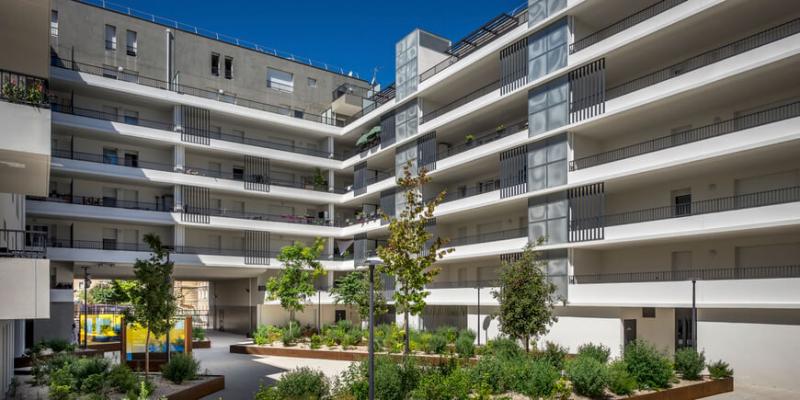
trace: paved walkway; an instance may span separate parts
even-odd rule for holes
[[[216,400],[221,398],[227,400],[252,399],[260,384],[268,386],[273,384],[283,373],[297,367],[306,366],[321,370],[332,378],[338,375],[348,367],[350,362],[311,359],[233,354],[229,352],[229,345],[248,341],[244,336],[222,332],[210,331],[206,333],[212,344],[211,349],[198,349],[194,351],[194,355],[201,363],[201,371],[207,370],[211,374],[225,374],[225,390],[206,397],[204,400]]]
[[[765,387],[752,386],[735,383],[734,386],[734,392],[708,397],[711,400],[800,400],[800,392],[794,392],[771,388]]]

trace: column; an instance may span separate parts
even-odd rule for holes
[[[183,144],[176,144],[173,148],[173,158],[174,170],[181,172],[185,170],[185,164],[186,160],[185,147]]]

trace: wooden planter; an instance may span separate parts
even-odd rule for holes
[[[169,400],[196,400],[212,394],[222,390],[225,388],[225,381],[223,375],[206,375],[206,377],[213,377],[213,378],[171,394],[165,397]]]
[[[726,379],[699,381],[689,385],[663,390],[663,391],[634,395],[628,398],[632,400],[693,400],[733,391],[734,389],[734,382],[733,378],[726,378]]]
[[[278,347],[260,346],[252,344],[236,344],[230,346],[229,352],[239,354],[268,355],[285,357],[306,358],[321,359],[343,361],[360,361],[368,358],[368,353],[363,351],[309,349],[286,347]],[[419,354],[410,355],[423,363],[433,365],[437,365],[447,361],[450,357],[437,355]],[[388,356],[395,360],[399,361],[403,359],[404,354],[388,354],[384,352],[380,352],[375,355],[384,356]],[[467,361],[473,364],[478,359],[472,358]]]
[[[193,340],[192,343],[192,348],[195,349],[207,349],[211,347],[211,342],[208,338],[204,340]]]

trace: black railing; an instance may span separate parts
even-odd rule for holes
[[[368,114],[389,101],[395,98],[396,94],[396,87],[394,83],[392,83],[384,89],[372,95],[369,99],[371,103],[364,107],[345,121],[345,126]]]
[[[395,176],[395,169],[389,169],[384,171],[372,170],[367,170],[368,175],[365,180],[365,184],[368,185],[372,184],[391,178]]]
[[[237,105],[244,107],[316,122],[328,125],[342,126],[339,122],[332,118],[319,115],[309,114],[302,111],[243,98],[234,95],[226,94],[211,90],[203,89],[143,76],[127,72],[65,59],[54,56],[51,61],[52,66],[80,72],[121,80],[159,89],[172,91],[181,94],[185,94]]]
[[[126,52],[128,56],[134,56],[134,58],[137,54],[137,47],[128,45],[130,46],[126,46]]]
[[[444,114],[475,100],[500,88],[500,81],[497,80],[473,91],[451,102],[432,111],[424,113],[421,118],[420,123],[426,123]]]
[[[670,79],[751,50],[796,34],[800,32],[800,19],[796,19],[780,25],[749,36],[693,57],[610,88],[606,94],[606,99],[613,99]]]
[[[84,240],[56,239],[52,238],[44,241],[49,248],[65,248],[99,250],[149,252],[151,251],[150,247],[143,242],[139,243],[130,243],[120,242],[116,240],[106,239],[98,241],[94,240]],[[254,256],[254,250],[212,247],[190,246],[178,246],[166,245],[165,247],[175,254],[210,255],[219,255],[243,257],[247,254],[249,256]],[[342,260],[353,259],[343,256],[324,254],[318,259],[323,260]],[[276,257],[280,252],[274,251],[259,251],[256,257]]]
[[[346,156],[343,152],[338,154],[307,147],[274,142],[269,140],[250,138],[228,132],[210,131],[191,128],[192,134],[230,142],[250,145],[295,153],[339,160],[343,160]],[[139,126],[170,131],[176,131],[173,123],[136,118],[115,113],[109,113],[98,110],[71,106],[66,102],[53,98],[51,103],[52,111],[90,118],[117,122]]]
[[[446,193],[443,202],[448,202],[470,197],[499,190],[500,188],[500,183],[499,178],[492,178],[473,185],[452,189],[448,188],[444,189]],[[425,196],[425,201],[429,201],[440,193],[437,191]]]
[[[6,229],[0,229],[0,257],[31,258],[46,258],[46,253],[47,235],[43,232]]]
[[[523,120],[510,123],[506,127],[506,124],[501,124],[496,128],[489,131],[485,131],[478,135],[469,134],[465,136],[464,143],[450,146],[438,152],[438,161],[449,157],[495,141],[519,132],[526,130],[528,127],[528,118]]]
[[[311,216],[284,214],[274,214],[245,211],[240,211],[228,209],[215,209],[209,208],[207,209],[192,209],[192,212],[213,216],[260,221],[280,222],[287,223],[311,225],[324,226],[341,226],[332,220],[328,219]]]
[[[569,284],[625,283],[630,282],[684,281],[699,280],[721,280],[754,279],[795,278],[800,277],[800,265],[779,265],[774,266],[733,267],[725,268],[698,268],[686,270],[674,270],[639,272],[604,273],[600,274],[586,274],[570,275]]]
[[[800,101],[752,113],[715,123],[691,129],[675,134],[660,137],[639,143],[577,159],[570,162],[570,171],[586,168],[632,157],[703,140],[716,137],[722,135],[800,116]]]
[[[73,151],[68,149],[52,149],[52,155],[53,157],[98,163],[115,165],[136,168],[150,169],[164,171],[173,172],[174,168],[171,164],[153,162],[136,159],[120,157],[117,155],[108,155]]]
[[[522,7],[518,7],[509,14],[503,13],[494,18],[452,45],[448,51],[450,56],[441,61],[418,76],[421,83],[454,64],[463,58],[509,32],[518,26],[528,21],[527,3]]]
[[[49,105],[48,100],[48,80],[28,75],[0,69],[0,99],[10,102],[15,103],[27,104],[39,107],[46,107]]]
[[[510,239],[514,239],[528,236],[528,227],[523,227],[514,229],[477,234],[458,237],[451,239],[447,244],[448,247],[481,243],[497,241]]]
[[[323,186],[315,185],[311,183],[305,183],[298,181],[291,181],[263,176],[259,175],[255,176],[248,176],[243,172],[239,172],[215,170],[186,165],[182,171],[175,171],[190,175],[196,175],[215,178],[238,181],[244,181],[260,183],[271,185],[294,188],[324,192],[331,192],[327,185]],[[347,193],[347,189],[342,187],[334,187],[332,193],[341,194]]]
[[[577,52],[616,34],[628,29],[633,26],[638,24],[687,1],[688,0],[663,0],[626,17],[587,36],[576,41],[570,45],[570,54]]]
[[[600,224],[604,226],[612,226],[683,217],[742,209],[766,206],[800,201],[800,185],[779,189],[698,201],[670,206],[659,207],[613,214],[571,221],[571,229],[579,230],[581,226],[593,226],[591,224]]]
[[[173,204],[169,203],[135,201],[118,199],[106,197],[82,196],[63,194],[51,194],[47,197],[39,197],[29,196],[30,200],[61,203],[93,206],[117,208],[151,211],[160,211],[169,212],[173,211]]]
[[[474,289],[481,288],[490,288],[499,286],[499,280],[471,280],[469,281],[451,281],[433,282],[426,285],[425,286],[426,289],[440,289],[463,288],[470,288]]]

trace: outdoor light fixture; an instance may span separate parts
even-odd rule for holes
[[[368,352],[368,363],[369,396],[369,400],[374,400],[374,272],[375,266],[383,263],[381,259],[377,257],[371,257],[365,260],[365,264],[369,267],[369,281],[370,285],[369,308],[369,329]]]

